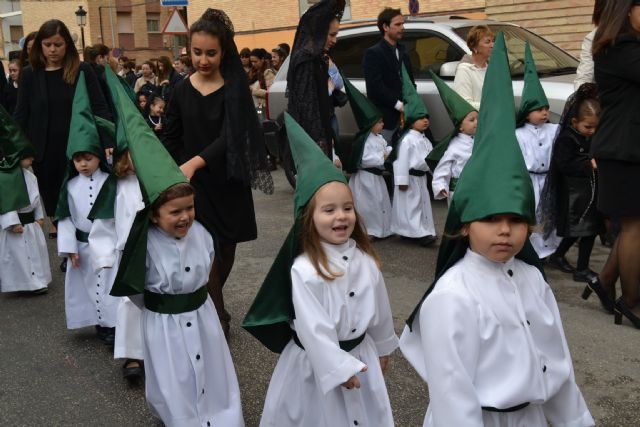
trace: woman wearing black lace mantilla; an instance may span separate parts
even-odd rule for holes
[[[264,139],[234,38],[233,24],[222,10],[209,9],[190,28],[191,57],[196,72],[175,86],[166,116],[166,126],[163,142],[195,189],[196,219],[204,225],[214,238],[216,253],[208,284],[208,288],[226,336],[228,337],[230,316],[224,307],[222,289],[233,267],[237,243],[257,239],[257,230],[251,188],[258,188],[268,194],[273,193],[273,181],[268,171]]]
[[[288,112],[294,118],[329,157],[331,158],[333,134],[330,123],[332,109],[328,87],[328,76],[329,60],[328,51],[334,44],[345,5],[345,0],[323,0],[310,8],[300,19],[296,33],[287,77],[288,99]]]

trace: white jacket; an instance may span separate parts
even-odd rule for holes
[[[582,84],[595,82],[594,75],[594,63],[592,55],[592,44],[597,28],[596,28],[585,36],[582,44],[580,58],[580,62],[576,72],[577,75],[574,81],[574,87],[576,91]]]

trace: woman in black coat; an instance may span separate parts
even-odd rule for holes
[[[624,314],[636,327],[640,328],[640,245],[640,198],[637,193],[640,186],[640,0],[619,0],[606,3],[593,43],[596,82],[603,111],[599,127],[591,146],[591,155],[597,161],[599,192],[598,208],[605,214],[621,220],[621,231],[616,243],[622,293],[622,297],[616,301],[616,323],[620,323]]]
[[[18,101],[14,116],[36,148],[36,157],[32,168],[38,178],[41,196],[48,216],[55,212],[67,163],[66,150],[75,88],[80,71],[84,72],[94,114],[108,120],[113,120],[100,88],[97,78],[89,65],[81,62],[69,31],[63,22],[54,19],[46,22],[39,29],[30,54],[30,65],[22,69],[18,94]],[[101,135],[105,148],[113,147],[113,140],[105,135]],[[55,237],[56,229],[52,228],[50,234],[51,238]]]

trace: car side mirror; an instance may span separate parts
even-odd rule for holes
[[[454,61],[450,62],[447,62],[441,65],[440,69],[439,76],[443,78],[448,77],[455,77],[456,71],[460,61]]]

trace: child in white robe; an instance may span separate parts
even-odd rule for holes
[[[380,119],[372,128],[365,142],[361,161],[357,172],[351,175],[349,182],[358,211],[364,222],[368,235],[377,238],[385,238],[391,235],[391,204],[386,184],[382,175],[385,168],[384,163],[392,149],[380,133],[383,127],[383,123]]]
[[[21,171],[24,177],[30,205],[0,215],[0,266],[0,292],[7,292],[23,291],[38,294],[47,292],[48,286],[52,279],[47,248],[42,227],[44,215],[39,192],[37,178],[29,169],[33,161],[33,157],[25,157],[20,162]]]
[[[478,112],[472,111],[465,117],[460,126],[459,131],[455,137],[450,142],[444,154],[438,163],[433,173],[432,187],[435,199],[447,199],[448,204],[450,204],[455,190],[455,185],[464,167],[472,154],[473,146],[473,139],[477,126]]]
[[[352,195],[345,178],[297,123],[287,113],[285,120],[294,160],[299,171],[295,197],[295,223],[242,325],[271,350],[281,354],[271,379],[260,424],[264,426],[290,427],[306,425],[321,426],[394,426],[393,418],[383,375],[388,366],[389,357],[398,344],[387,294],[377,257],[356,211]]]
[[[393,201],[391,227],[391,231],[398,235],[416,240],[423,246],[432,245],[437,240],[426,175],[429,169],[425,159],[433,148],[431,143],[424,134],[429,125],[429,119],[424,116],[415,121],[399,143],[397,149],[397,157],[393,164],[395,190]]]
[[[73,154],[73,162],[78,175],[66,181],[67,199],[69,216],[60,218],[58,225],[58,250],[59,256],[68,258],[70,262],[65,275],[65,307],[68,330],[95,325],[99,336],[108,344],[113,344],[116,315],[119,300],[109,295],[114,273],[112,269],[104,269],[112,262],[108,256],[110,249],[114,246],[115,236],[112,219],[110,227],[105,228],[105,233],[95,237],[95,245],[101,248],[101,253],[105,256],[93,257],[88,242],[93,223],[88,217],[109,174],[100,169],[101,160],[96,153],[79,151]]]
[[[138,180],[128,151],[124,151],[117,159],[114,165],[114,174],[118,177],[117,184],[117,191],[114,209],[114,221],[98,219],[94,220],[89,237],[89,244],[93,256],[98,257],[105,249],[96,244],[96,236],[112,232],[111,228],[115,227],[116,239],[114,248],[106,248],[109,252],[105,267],[117,269],[130,230],[137,212],[145,207]],[[116,317],[116,332],[114,346],[114,359],[126,359],[122,368],[124,378],[133,379],[140,377],[143,373],[143,348],[140,328],[141,316],[141,309],[127,297],[122,297],[118,305]],[[115,273],[110,275],[115,280]],[[110,289],[111,284],[107,284]]]
[[[447,219],[438,257],[435,280],[408,320],[400,341],[401,351],[428,385],[430,401],[423,425],[479,427],[520,426],[534,427],[561,426],[588,427],[595,425],[575,380],[570,352],[564,334],[558,307],[552,292],[543,275],[541,263],[527,238],[536,219],[533,189],[514,134],[515,126],[511,77],[503,34],[499,32],[488,69],[483,93],[492,95],[487,99],[483,97],[475,150],[460,179]]]

